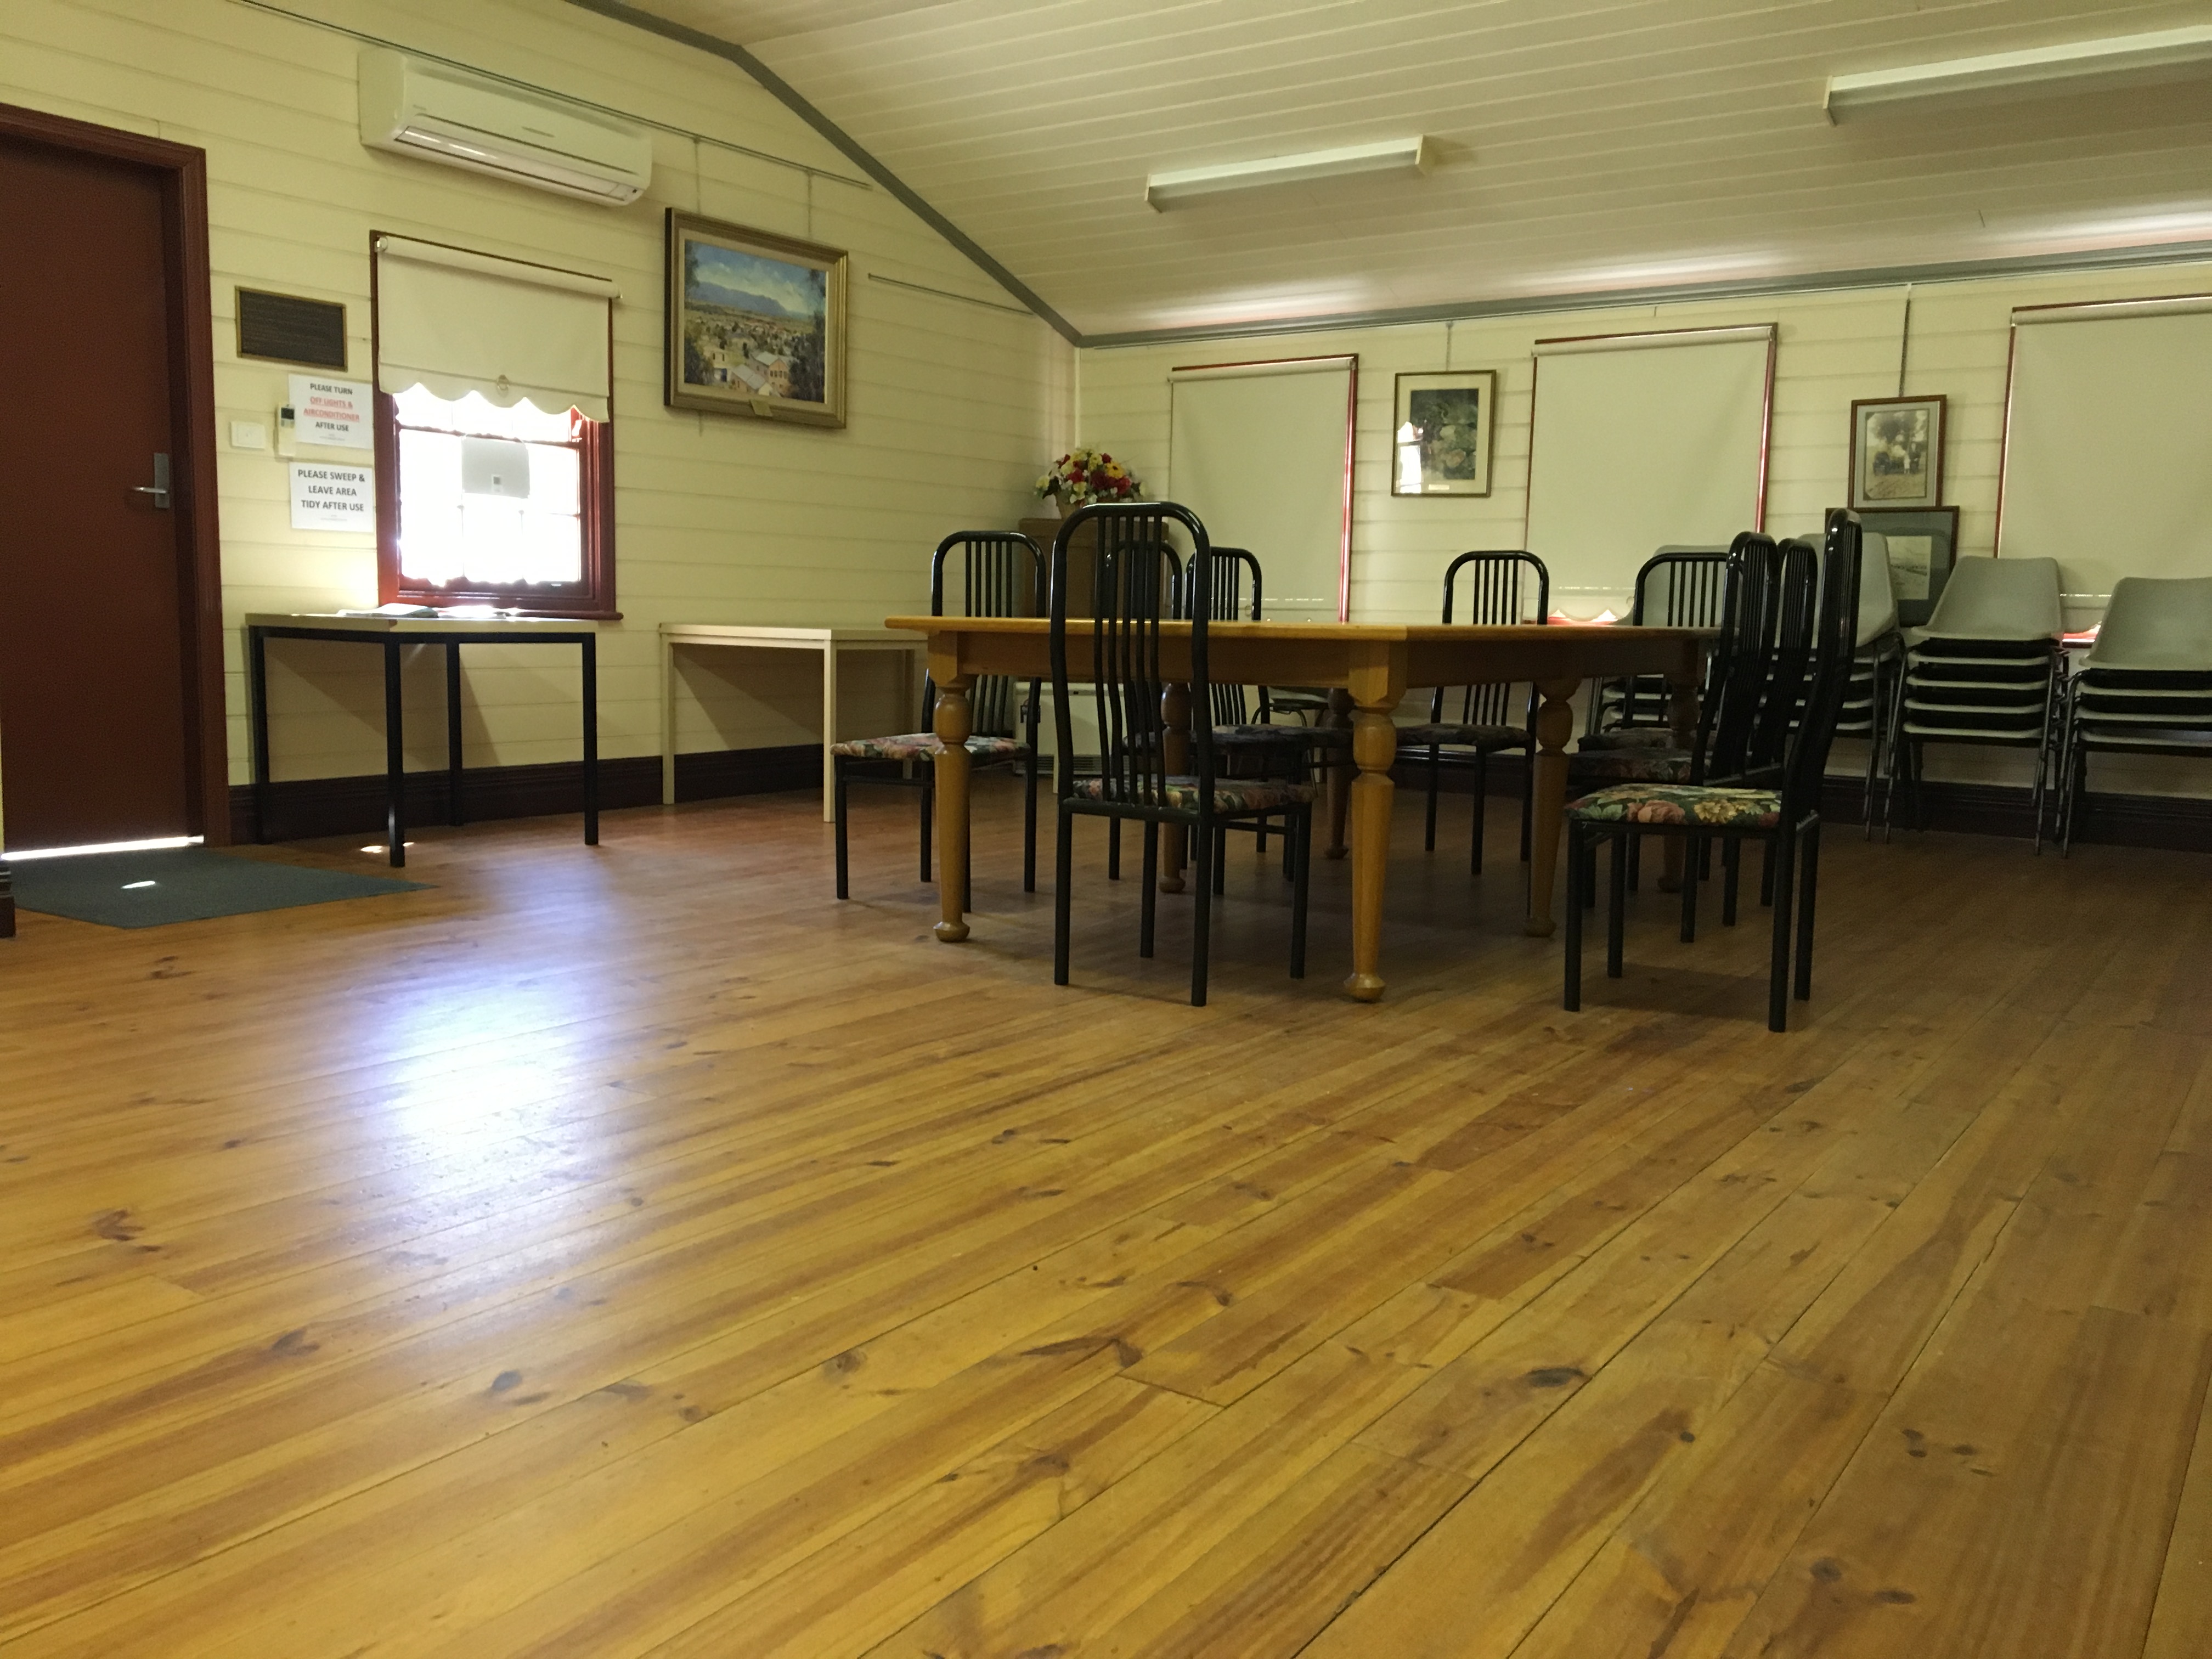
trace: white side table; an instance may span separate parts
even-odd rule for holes
[[[926,651],[927,642],[911,632],[878,627],[791,628],[712,623],[668,623],[660,625],[661,672],[662,804],[675,803],[674,656],[678,647],[814,652],[822,657],[823,712],[823,817],[826,822],[834,817],[834,781],[831,747],[838,739],[838,664],[847,654],[896,652],[915,659]]]

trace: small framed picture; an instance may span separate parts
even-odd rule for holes
[[[842,251],[671,210],[667,214],[665,400],[670,406],[833,427],[845,426],[845,328],[848,255]]]
[[[1491,493],[1492,434],[1498,377],[1496,371],[1399,374],[1395,378],[1395,443],[1392,479],[1392,495],[1486,496]]]
[[[1883,536],[1900,625],[1910,627],[1927,623],[1954,562],[1960,510],[1956,506],[1919,511],[1869,509],[1859,512],[1863,532]]]
[[[1851,405],[1850,504],[1853,509],[1933,509],[1942,503],[1946,398],[1936,397],[1855,400]]]

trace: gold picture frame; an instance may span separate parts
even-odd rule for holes
[[[666,293],[665,319],[665,402],[672,407],[835,428],[846,425],[845,366],[846,303],[849,255],[843,251],[670,210],[666,216]]]
[[[1391,493],[1395,495],[1485,497],[1490,495],[1494,413],[1499,375],[1496,371],[1398,373],[1395,383]]]

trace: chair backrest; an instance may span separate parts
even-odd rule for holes
[[[2212,672],[2212,577],[2174,579],[2129,577],[2116,583],[2097,638],[2083,665],[2085,672],[2200,674]]]
[[[1667,547],[1659,550],[1640,568],[1636,581],[1630,623],[1636,625],[1706,628],[1717,626],[1724,599],[1728,549]]]
[[[1259,561],[1249,550],[1217,546],[1211,549],[1212,559],[1209,621],[1263,620],[1262,570]],[[1250,721],[1250,704],[1243,684],[1216,684],[1212,690],[1212,716],[1217,726],[1239,726]],[[1272,713],[1266,687],[1258,689],[1261,718],[1264,722]],[[1188,597],[1178,582],[1177,614],[1182,616]],[[1249,585],[1249,614],[1243,592]]]
[[[1170,683],[1188,684],[1191,703],[1186,771],[1200,780],[1200,799],[1210,803],[1214,769],[1211,722],[1203,714],[1212,705],[1206,647],[1215,564],[1204,525],[1178,503],[1161,501],[1089,503],[1061,522],[1050,555],[1050,652],[1058,754],[1075,753],[1070,702],[1070,636],[1087,637],[1091,669],[1085,682],[1096,687],[1100,742],[1100,790],[1105,801],[1143,807],[1166,808],[1166,728],[1162,700]],[[1068,541],[1085,524],[1096,526],[1090,616],[1069,618],[1067,587]],[[1171,667],[1163,647],[1164,625],[1188,617],[1188,671]],[[1191,547],[1187,566],[1170,541],[1170,526],[1180,526]],[[1059,790],[1072,793],[1072,770],[1061,768]]]
[[[1032,617],[1042,615],[1046,587],[1046,557],[1033,538],[1018,532],[964,531],[948,535],[938,545],[931,561],[931,612],[932,616]],[[1030,682],[1026,697],[1019,694],[1011,676],[978,676],[970,690],[971,727],[975,735],[1018,736],[1017,724],[1025,724],[1032,746],[1036,734],[1036,681]],[[957,552],[960,556],[957,611],[947,612],[947,563]],[[925,678],[921,730],[930,730],[938,691],[933,680]]]
[[[1698,628],[1718,627],[1725,598],[1728,549],[1663,546],[1638,570],[1629,621],[1633,625]],[[1632,678],[1620,684],[1618,722],[1626,726],[1662,725],[1667,721],[1667,693],[1656,678]]]
[[[1926,627],[1929,635],[1953,639],[2023,641],[2058,638],[2064,631],[2058,563],[2055,558],[1999,558],[1968,557],[1957,560]]]
[[[1863,555],[1861,525],[1856,513],[1838,507],[1827,513],[1820,563],[1820,589],[1808,684],[1802,718],[1790,744],[1781,781],[1784,817],[1792,822],[1817,808],[1832,745],[1856,655]]]
[[[1809,691],[1815,657],[1820,555],[1808,541],[1792,538],[1778,544],[1767,666],[1745,760],[1745,770],[1754,773],[1782,764],[1789,750],[1791,732],[1801,719]],[[1856,650],[1856,614],[1850,621]]]
[[[1442,622],[1447,625],[1510,625],[1549,623],[1549,570],[1539,557],[1525,550],[1477,550],[1461,554],[1448,566],[1443,582]],[[1500,725],[1522,724],[1532,713],[1533,687],[1516,700],[1514,685],[1500,684],[1462,688],[1461,723]],[[1431,720],[1443,720],[1447,690],[1438,687],[1432,699]]]
[[[1862,566],[1857,647],[1863,651],[1899,629],[1899,607],[1887,555],[1887,539],[1881,533],[1862,530]]]
[[[1740,532],[1727,552],[1719,635],[1709,656],[1697,739],[1693,748],[1693,781],[1741,776],[1750,763],[1751,744],[1771,672],[1780,595],[1781,558],[1774,540],[1760,532]]]

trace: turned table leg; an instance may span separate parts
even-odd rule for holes
[[[1379,970],[1395,786],[1389,772],[1396,757],[1396,733],[1392,714],[1395,698],[1387,707],[1359,708],[1352,717],[1352,759],[1359,770],[1349,789],[1352,824],[1353,969],[1344,987],[1353,999],[1371,1003],[1382,999],[1386,986]]]
[[[973,681],[964,675],[939,685],[933,726],[942,744],[935,760],[935,793],[942,919],[933,930],[942,943],[965,941],[970,931],[963,918],[967,908],[969,830],[969,757],[964,744],[971,732],[971,712],[968,693]]]
[[[1535,937],[1551,937],[1556,925],[1552,908],[1564,813],[1568,765],[1565,746],[1572,732],[1571,700],[1581,686],[1578,679],[1539,681],[1537,688],[1542,700],[1536,723],[1539,748],[1533,759],[1533,814],[1529,908],[1523,932]]]

